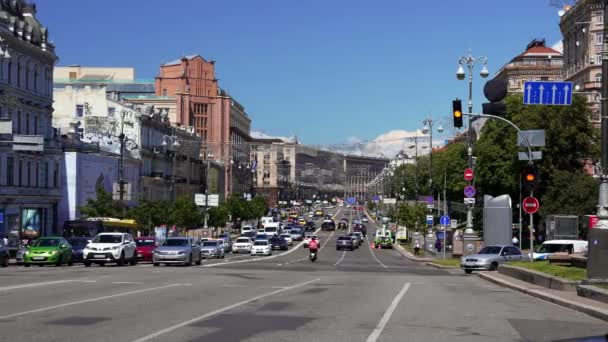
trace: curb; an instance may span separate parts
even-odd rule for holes
[[[403,256],[408,259],[412,261],[419,262],[432,262],[433,260],[434,259],[426,258],[418,258],[414,256],[413,256],[408,252],[401,246],[398,244],[393,245],[396,246],[395,250],[396,250]]]
[[[486,273],[475,273],[481,278],[498,285],[506,287],[519,292],[553,303],[573,310],[581,312],[602,320],[608,321],[608,310],[605,310],[595,307],[565,299],[554,295],[531,289],[500,279],[498,279]]]
[[[454,266],[446,266],[438,264],[431,262],[426,262],[426,265],[441,269],[460,269],[460,267]]]

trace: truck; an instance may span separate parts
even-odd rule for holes
[[[383,248],[392,248],[392,243],[393,241],[392,236],[392,232],[389,230],[385,229],[381,230],[380,229],[376,231],[374,239],[374,247],[382,249]]]
[[[406,226],[398,226],[396,236],[396,241],[399,243],[404,243],[406,242],[408,238],[407,234],[407,230]]]

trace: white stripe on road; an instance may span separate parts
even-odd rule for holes
[[[320,280],[320,278],[319,278],[290,286],[245,300],[210,312],[206,314],[199,316],[189,320],[158,331],[149,335],[142,337],[133,341],[134,342],[142,342],[150,340],[196,322],[204,320],[208,318],[222,313],[252,302],[287,291],[302,287]]]
[[[0,320],[16,317],[23,316],[29,314],[42,312],[59,308],[81,304],[86,303],[99,301],[114,298],[126,296],[128,295],[146,292],[179,286],[185,286],[188,284],[171,284],[169,285],[149,288],[145,289],[126,292],[110,295],[77,301],[70,302],[31,310],[25,311],[3,316],[0,316]]]
[[[118,281],[116,282],[112,282],[112,284],[142,284],[142,282],[138,282],[122,281]]]
[[[88,280],[83,280],[67,279],[69,280],[64,280],[50,281],[34,283],[15,285],[3,287],[0,287],[0,291],[5,291],[17,289],[28,288],[43,286],[60,284],[74,282],[88,282]]]
[[[384,268],[387,269],[388,267],[380,261],[376,255],[375,255],[373,250],[369,241],[369,239],[367,239],[367,244],[370,251],[370,252],[375,260]]]
[[[347,234],[350,234],[352,223],[352,211],[350,216],[349,214],[348,229]],[[344,250],[341,257],[334,265],[335,266],[339,265],[343,260],[345,258],[346,252],[345,250]]]
[[[340,259],[333,265],[336,266],[342,262],[346,254],[346,251],[342,251],[342,255]]]
[[[393,300],[389,306],[376,327],[368,337],[366,342],[375,342],[381,334],[386,325],[390,319],[397,306],[402,298],[410,287],[410,283],[405,283],[401,290]]]

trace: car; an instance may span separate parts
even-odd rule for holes
[[[72,237],[67,239],[68,243],[71,245],[72,249],[72,261],[75,262],[83,262],[84,258],[83,257],[83,251],[87,244],[91,241],[91,237]]]
[[[353,251],[355,248],[355,241],[352,237],[348,236],[339,236],[336,241],[336,250],[340,250],[347,249]]]
[[[290,235],[293,241],[300,241],[304,239],[303,230],[299,228],[292,228],[290,231]]]
[[[72,256],[72,248],[66,239],[61,237],[41,237],[33,242],[26,250],[24,254],[24,266],[28,267],[33,264],[41,266],[48,265],[53,265],[60,266],[64,263],[67,263],[70,267],[73,263]]]
[[[566,253],[570,254],[574,253],[581,254],[588,252],[588,241],[582,240],[550,240],[542,243],[538,250],[533,253],[534,260],[546,260],[551,254],[556,253]]]
[[[219,240],[223,240],[224,249],[225,253],[229,253],[232,252],[232,242],[231,238],[229,234],[220,234],[218,237]]]
[[[245,236],[241,236],[236,239],[234,244],[233,245],[233,253],[242,253],[240,252],[250,253],[253,240],[250,238]]]
[[[264,228],[264,233],[265,233],[270,236],[275,235],[275,236],[279,234],[280,232],[280,224],[278,223],[274,224],[270,224],[265,226],[267,227]]]
[[[279,237],[285,239],[288,245],[289,246],[293,245],[293,240],[291,236],[291,233],[284,233],[279,236]]]
[[[256,235],[255,240],[255,241],[260,240],[266,240],[270,239],[270,236],[265,233],[260,233]]]
[[[255,230],[251,230],[253,231],[249,231],[242,234],[241,236],[245,237],[249,237],[251,239],[255,239],[256,235],[257,235],[257,231]]]
[[[347,236],[351,237],[353,240],[353,241],[355,248],[360,248],[358,247],[362,245],[362,236],[358,235],[354,233],[349,233]]]
[[[368,223],[369,221],[369,220],[365,215],[361,220],[362,223]]]
[[[319,237],[315,234],[306,234],[306,237],[304,239],[304,243],[303,247],[305,248],[308,247],[308,244],[313,237],[318,241],[316,242],[320,242],[320,241]]]
[[[201,265],[201,251],[200,246],[197,241],[190,237],[170,237],[165,239],[163,243],[153,250],[153,265],[158,266],[161,264],[182,264],[187,266],[191,266],[193,262],[197,265]]]
[[[255,231],[256,229],[251,225],[243,225],[241,229],[241,235],[243,235],[248,232]]]
[[[223,240],[209,240],[202,243],[201,248],[201,258],[215,258],[219,259],[225,257],[225,251],[223,247]]]
[[[4,245],[4,242],[0,240],[0,266],[5,267],[6,267],[9,265],[10,255],[8,247]]]
[[[326,220],[322,223],[321,228],[321,230],[324,231],[335,231],[336,227],[336,226],[333,220]]]
[[[120,266],[124,265],[128,262],[131,266],[137,264],[137,254],[135,241],[130,233],[100,233],[93,238],[83,251],[83,262],[86,268],[94,263],[100,265],[104,265],[108,263],[115,263]]]
[[[250,253],[252,256],[257,255],[265,255],[269,256],[272,255],[272,250],[270,242],[267,240],[256,240],[253,245]]]
[[[353,231],[357,232],[361,232],[365,238],[367,235],[367,229],[365,225],[361,224],[355,224],[353,227]]]
[[[312,221],[307,221],[305,225],[304,226],[305,231],[307,232],[314,231],[316,230],[316,226],[314,222]]]
[[[490,245],[483,248],[476,254],[469,255],[461,257],[460,265],[463,270],[468,274],[472,273],[475,270],[487,270],[492,271],[496,270],[501,263],[513,261],[520,261],[524,260],[522,252],[516,247],[509,245]]]
[[[332,215],[328,214],[326,214],[324,218],[326,220],[332,220]]]
[[[276,237],[272,237],[269,241],[272,249],[287,250],[288,248],[288,244],[286,240],[278,236],[274,236]]]
[[[145,261],[152,262],[154,249],[158,247],[155,237],[151,236],[143,236],[135,238],[137,256],[139,261]]]
[[[355,235],[360,237],[360,244],[363,244],[364,238],[363,234],[360,232],[352,232],[351,234]]]

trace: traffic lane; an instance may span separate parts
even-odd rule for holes
[[[104,341],[132,341],[155,331],[160,327],[169,326],[218,309],[253,298],[285,291],[287,287],[298,285],[302,287],[315,280],[306,275],[281,274],[276,272],[272,275],[244,273],[222,274],[209,274],[203,277],[190,269],[178,275],[180,284],[171,285],[176,276],[167,276],[160,278],[155,286],[138,286],[131,290],[118,292],[118,296],[101,298],[94,288],[81,303],[71,295],[58,291],[58,287],[50,287],[45,290],[48,296],[53,298],[51,303],[36,303],[42,311],[28,312],[15,303],[5,303],[13,308],[18,308],[17,316],[0,319],[3,337],[15,341],[48,340],[81,341],[85,335],[87,340]],[[86,332],[74,330],[86,328]]]
[[[591,335],[605,334],[608,330],[605,322],[581,313],[567,309],[485,281],[477,277],[461,276],[440,276],[431,279],[427,277],[423,278],[424,286],[417,286],[414,282],[408,294],[394,312],[384,331],[380,340],[390,341],[402,340],[406,335],[408,340],[441,341],[548,341]]]

